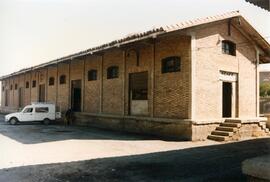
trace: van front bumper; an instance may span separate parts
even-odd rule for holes
[[[7,117],[5,117],[4,121],[7,122],[9,121],[9,118]]]

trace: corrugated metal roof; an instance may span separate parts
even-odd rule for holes
[[[162,27],[166,32],[178,30],[192,27],[200,25],[214,22],[230,18],[238,16],[241,16],[239,12],[240,11],[234,11],[230,12],[218,15],[205,17],[206,18],[199,18],[192,20],[191,20],[168,26]]]
[[[0,81],[6,78],[33,70],[48,66],[69,60],[86,55],[92,54],[106,50],[114,47],[118,47],[122,45],[127,44],[157,36],[163,34],[175,31],[177,31],[193,27],[210,23],[227,19],[235,17],[242,17],[239,12],[240,11],[233,11],[231,12],[230,12],[218,15],[206,17],[207,18],[198,18],[198,19],[181,22],[176,24],[153,29],[148,31],[128,36],[121,39],[115,40],[111,42],[95,47],[73,54],[45,63],[29,68],[24,69],[17,72],[13,73],[12,74],[0,77]],[[270,50],[270,46],[266,40],[243,18],[247,25],[251,27],[251,31],[255,31],[256,35],[261,39],[263,39],[258,43],[264,44],[263,46],[266,50]]]

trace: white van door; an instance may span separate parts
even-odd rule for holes
[[[49,107],[43,106],[45,107],[41,106],[43,107],[36,107],[35,110],[35,120],[38,121],[42,121],[46,118],[50,118],[49,115]]]
[[[18,117],[19,121],[23,122],[32,121],[33,121],[35,120],[34,111],[33,107],[28,107],[24,109],[20,115],[19,119]]]

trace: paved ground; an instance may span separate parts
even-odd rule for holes
[[[142,136],[94,129],[75,127],[67,127],[54,125],[46,126],[38,124],[32,124],[12,126],[4,124],[0,115],[0,182],[28,182],[45,181],[51,182],[68,181],[73,182],[82,181],[245,181],[245,177],[241,172],[241,162],[248,158],[270,153],[270,138],[263,138],[239,142],[222,144],[211,141],[201,142],[187,142],[163,141],[147,136]]]

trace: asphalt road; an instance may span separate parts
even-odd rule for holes
[[[59,182],[114,181],[225,181],[245,181],[246,177],[241,173],[241,162],[246,159],[270,153],[270,138],[262,138],[238,142],[224,143],[219,143],[211,141],[197,142],[171,141],[163,141],[152,137],[87,128],[79,127],[67,127],[55,125],[45,126],[37,123],[32,124],[12,126],[5,124],[0,115],[0,182],[34,182],[38,181],[55,182]]]

